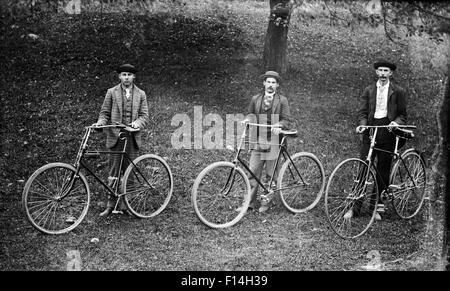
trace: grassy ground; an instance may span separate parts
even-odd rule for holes
[[[52,16],[38,21],[31,19],[14,24],[2,25],[3,79],[8,81],[1,87],[2,113],[2,185],[0,201],[0,270],[66,270],[68,262],[67,252],[74,249],[80,252],[83,270],[358,270],[369,263],[368,252],[377,250],[386,270],[433,270],[439,267],[441,223],[427,223],[430,217],[428,204],[412,221],[402,221],[392,213],[360,239],[349,241],[340,240],[327,224],[322,200],[311,212],[295,215],[289,213],[280,205],[263,214],[251,212],[232,228],[221,230],[209,229],[198,220],[191,205],[190,194],[192,183],[200,171],[211,162],[230,159],[232,152],[220,150],[174,150],[169,140],[176,127],[171,125],[172,116],[179,113],[193,114],[194,106],[202,106],[203,114],[216,113],[221,115],[243,113],[250,97],[259,90],[259,65],[267,22],[267,6],[261,2],[246,1],[229,3],[205,1],[206,7],[187,6],[183,15],[134,16],[119,14],[84,14],[80,16]],[[113,69],[122,62],[132,62],[140,68],[136,83],[149,95],[151,125],[146,132],[143,152],[155,153],[167,159],[175,178],[174,196],[166,210],[153,219],[143,220],[122,216],[98,217],[104,201],[100,187],[91,182],[92,202],[88,215],[78,228],[66,235],[52,236],[39,234],[26,220],[20,205],[22,186],[31,173],[45,163],[56,161],[72,163],[85,125],[91,125],[96,120],[106,89],[118,83]],[[372,64],[377,57],[388,56],[397,61],[399,69],[394,79],[411,90],[409,105],[410,121],[418,126],[417,137],[410,145],[424,151],[429,163],[437,140],[433,105],[439,93],[439,82],[411,74],[407,49],[388,42],[380,32],[331,26],[321,21],[305,23],[293,16],[289,34],[289,66],[281,91],[288,96],[294,113],[299,122],[300,137],[290,143],[290,152],[307,151],[316,154],[322,162],[327,176],[342,159],[355,156],[358,151],[358,137],[354,135],[356,100],[363,87],[374,80]],[[94,145],[103,146],[103,138],[97,135]],[[104,173],[105,160],[99,160],[97,166]],[[98,243],[90,242],[93,237],[100,239]],[[32,40],[30,32],[39,36]]]

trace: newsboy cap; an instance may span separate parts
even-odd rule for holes
[[[266,71],[265,73],[259,76],[259,79],[264,80],[269,77],[275,78],[280,84],[282,81],[282,79],[278,72],[272,71]]]
[[[122,72],[127,72],[135,74],[137,71],[137,70],[133,65],[129,64],[124,64],[120,66],[119,66],[116,71],[116,72],[120,74]]]
[[[379,60],[374,63],[374,68],[377,69],[379,68],[377,67],[387,67],[394,71],[396,70],[396,65],[393,63],[386,60]]]

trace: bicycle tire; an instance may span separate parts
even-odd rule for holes
[[[86,215],[90,204],[90,190],[86,178],[81,172],[76,177],[73,185],[67,193],[64,193],[76,171],[75,167],[71,165],[63,163],[51,163],[41,167],[34,172],[26,182],[22,195],[22,203],[27,219],[33,227],[42,232],[48,234],[61,234],[69,232],[78,226],[82,221]]]
[[[401,155],[401,158],[396,161],[392,169],[390,181],[390,185],[392,193],[392,199],[391,199],[393,207],[398,216],[404,219],[409,219],[415,216],[420,210],[423,204],[425,198],[426,178],[426,169],[425,162],[417,150],[408,150]],[[408,176],[408,171],[412,175]],[[405,163],[402,162],[402,158]]]
[[[163,158],[153,154],[147,154],[137,157],[127,168],[123,176],[122,191],[123,195],[123,199],[128,210],[137,217],[142,218],[150,218],[156,216],[164,210],[170,201],[173,191],[173,177],[169,166]]]
[[[329,222],[334,232],[341,237],[345,239],[357,238],[365,233],[371,226],[374,220],[378,203],[378,188],[373,169],[370,169],[367,181],[366,176],[368,168],[367,163],[358,158],[351,158],[343,161],[334,169],[328,181],[325,193],[325,211]],[[352,210],[354,216],[345,217],[350,210]]]
[[[250,201],[250,186],[249,179],[241,168],[230,162],[223,161],[211,164],[202,170],[195,180],[192,190],[192,201],[195,212],[200,221],[211,228],[224,228],[233,226],[244,216],[248,208]]]
[[[325,175],[323,165],[313,153],[301,152],[293,155],[291,159],[287,159],[281,167],[277,183],[278,183],[277,187],[283,204],[288,210],[294,213],[301,213],[310,210],[316,206],[322,196],[325,186]]]

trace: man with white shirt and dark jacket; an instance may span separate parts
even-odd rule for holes
[[[396,64],[385,60],[381,60],[374,63],[374,68],[378,78],[377,82],[365,88],[359,100],[358,121],[360,125],[369,125],[373,126],[388,125],[401,125],[406,124],[407,118],[407,113],[406,109],[407,105],[406,94],[404,89],[389,80],[396,68]],[[381,175],[377,175],[377,182],[379,189],[379,204],[375,218],[377,220],[381,220],[381,215],[384,211],[384,206],[381,200],[381,193],[385,190],[383,186],[388,187],[391,167],[392,157],[389,153],[378,151],[374,151],[372,158],[378,157],[377,167]],[[377,148],[393,151],[395,147],[395,135],[390,128],[379,128],[376,139]],[[366,160],[370,145],[369,132],[366,128],[357,127],[356,130],[358,134],[363,134],[360,155],[361,159]],[[354,215],[350,210],[343,218],[349,218]]]

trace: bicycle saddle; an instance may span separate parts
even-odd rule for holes
[[[298,135],[298,134],[297,130],[286,130],[288,131],[283,131],[280,133],[286,136],[293,137],[297,137]]]
[[[412,139],[414,136],[414,134],[412,130],[407,130],[399,128],[394,128],[392,131],[393,133],[402,138],[407,139]]]

